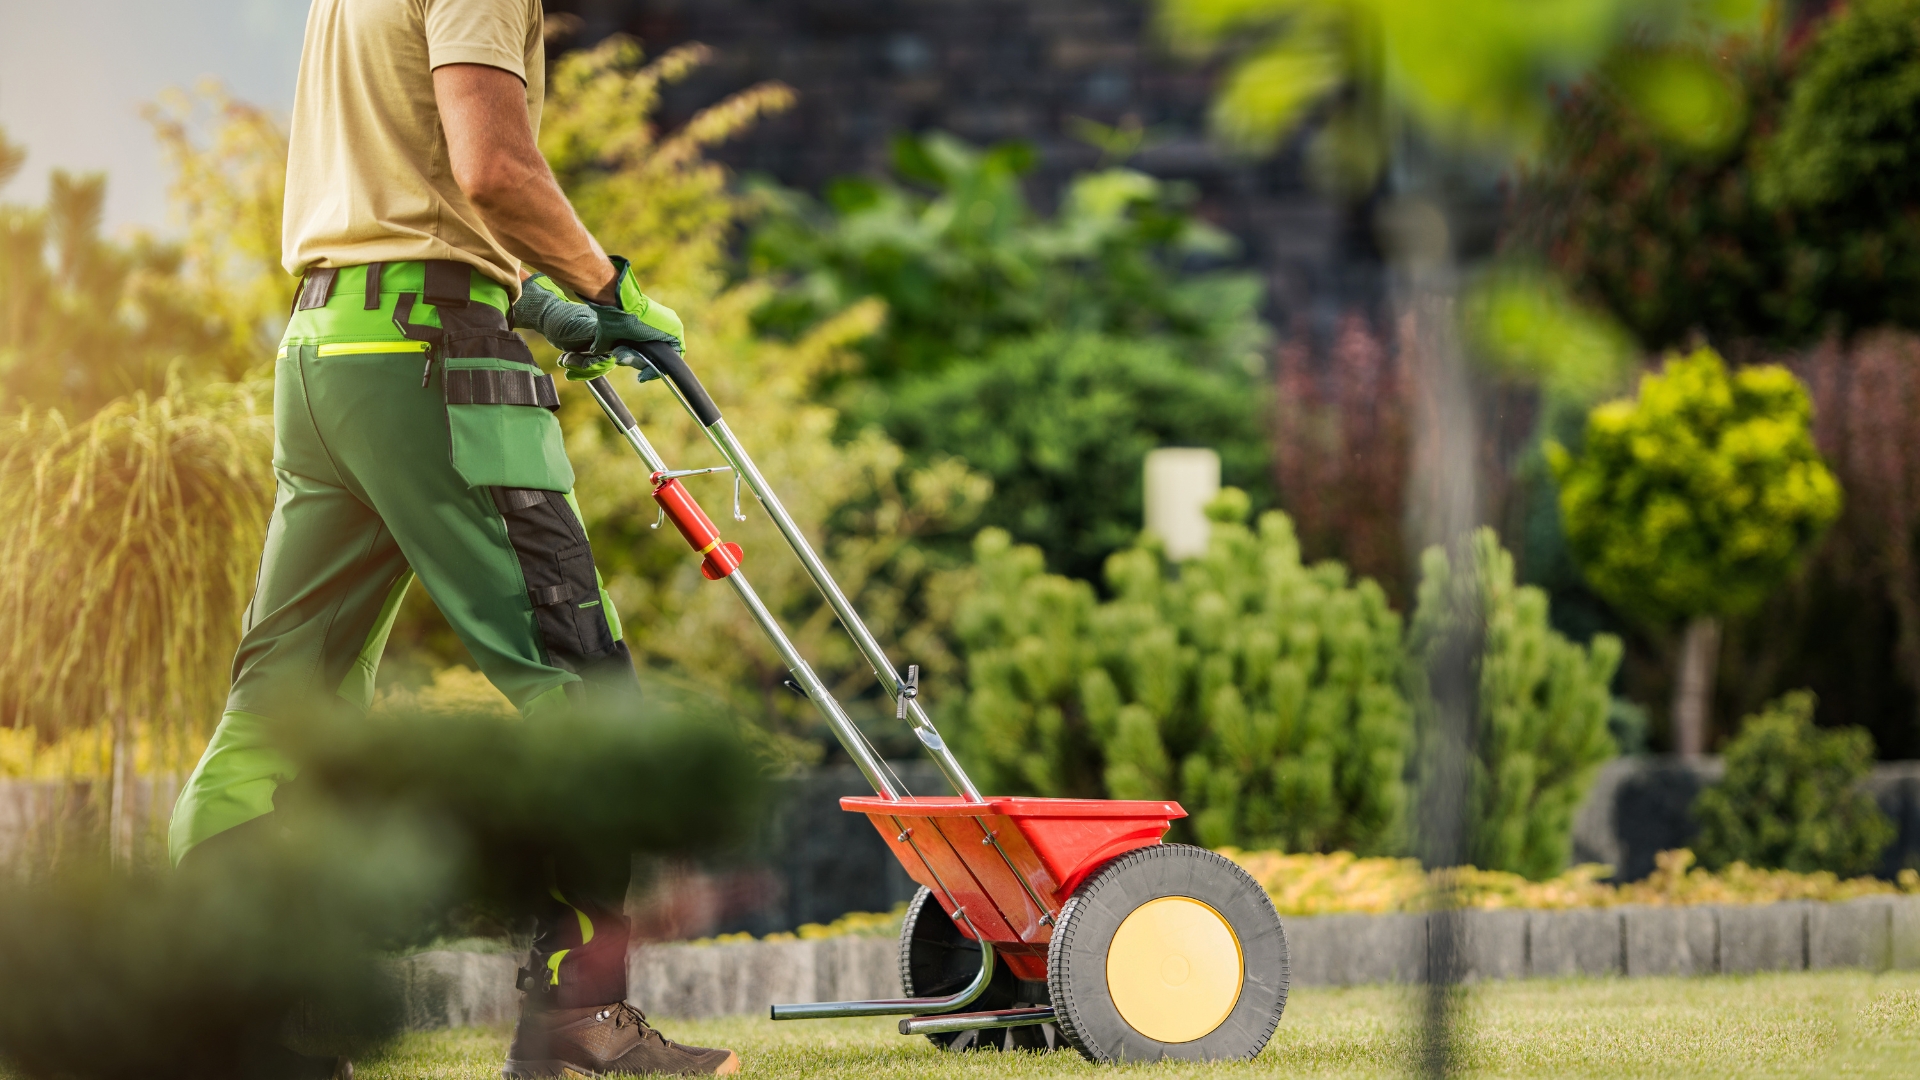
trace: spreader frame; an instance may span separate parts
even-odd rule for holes
[[[785,662],[799,691],[815,705],[876,794],[842,799],[842,809],[866,814],[912,879],[929,888],[964,935],[980,943],[982,970],[968,987],[949,997],[774,1005],[772,1019],[948,1013],[937,1025],[903,1021],[902,1032],[949,1031],[1047,1022],[1039,1010],[957,1013],[985,990],[997,958],[1023,979],[1045,979],[1051,930],[1074,888],[1101,865],[1128,851],[1158,843],[1172,820],[1186,815],[1176,802],[982,797],[918,700],[917,676],[902,678],[677,350],[661,342],[636,349],[653,367],[641,379],[662,378],[728,464],[710,469],[672,470],[647,439],[637,421],[604,375],[585,382],[602,409],[652,473],[655,500],[701,557],[705,576],[728,583]],[[757,595],[742,568],[740,548],[724,541],[678,478],[722,469],[732,471],[736,481],[735,516],[739,521],[737,485],[743,482],[770,517],[873,671],[874,676],[955,792],[955,796],[912,796],[876,752]]]

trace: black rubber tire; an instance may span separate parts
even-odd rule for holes
[[[979,946],[963,936],[928,888],[922,887],[909,904],[901,931],[899,958],[903,994],[908,997],[946,997],[963,989],[979,970]],[[1066,1047],[1054,1024],[929,1034],[927,1038],[936,1046],[952,1051],[991,1049],[1047,1051]],[[1002,963],[982,996],[960,1011],[974,1011],[1044,1005],[1048,1002],[1046,981],[1020,979]]]
[[[1049,988],[1063,1038],[1086,1057],[1099,1062],[1177,1060],[1251,1060],[1268,1044],[1284,1010],[1289,983],[1289,958],[1284,930],[1267,892],[1237,864],[1211,851],[1187,845],[1154,845],[1120,855],[1085,881],[1063,907],[1052,936],[1049,955]],[[1240,993],[1224,1020],[1208,1034],[1189,1042],[1167,1043],[1149,1038],[1127,1023],[1112,1001],[1107,982],[1107,953],[1122,922],[1142,904],[1165,897],[1189,897],[1211,906],[1226,922],[1240,942],[1243,966]]]

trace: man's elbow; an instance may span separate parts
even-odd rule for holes
[[[529,178],[525,170],[517,167],[509,160],[494,158],[455,168],[454,179],[471,203],[484,213],[495,212],[513,204],[524,190]]]

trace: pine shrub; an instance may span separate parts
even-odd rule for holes
[[[1572,819],[1599,766],[1616,753],[1608,722],[1612,702],[1609,686],[1623,654],[1620,640],[1598,634],[1587,647],[1569,640],[1551,627],[1547,594],[1535,587],[1516,585],[1513,560],[1491,529],[1481,529],[1471,538],[1478,597],[1465,590],[1446,552],[1436,547],[1424,553],[1419,599],[1408,633],[1408,685],[1423,734],[1431,735],[1436,716],[1426,678],[1430,663],[1465,613],[1483,620],[1483,649],[1479,658],[1478,717],[1471,758],[1468,809],[1468,853],[1471,864],[1482,869],[1518,873],[1535,880],[1549,879],[1566,868],[1570,856]]]
[[[984,782],[997,791],[1113,798],[1178,798],[1193,816],[1180,830],[1207,845],[1272,845],[1289,850],[1391,852],[1402,846],[1411,714],[1400,691],[1401,622],[1374,581],[1353,582],[1337,562],[1303,566],[1291,521],[1275,511],[1246,526],[1246,498],[1231,491],[1215,504],[1216,520],[1208,554],[1172,568],[1152,546],[1137,546],[1111,556],[1105,569],[1112,600],[1098,600],[1090,584],[1046,573],[1041,553],[989,528],[976,539],[973,582],[955,620],[971,678],[960,742]]]

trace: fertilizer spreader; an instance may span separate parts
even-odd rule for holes
[[[651,471],[654,499],[700,557],[704,576],[730,585],[792,672],[792,686],[815,705],[876,794],[841,799],[842,809],[866,815],[920,889],[907,908],[899,952],[903,998],[772,1006],[773,1020],[898,1015],[902,1034],[924,1034],[944,1048],[1055,1049],[1065,1044],[1096,1061],[1247,1059],[1260,1052],[1277,1026],[1288,993],[1288,947],[1280,921],[1266,891],[1234,862],[1200,847],[1160,842],[1172,822],[1186,814],[1176,801],[986,797],[978,791],[921,706],[917,667],[897,671],[726,423],[708,393],[676,349],[659,343],[639,350],[651,367],[641,381],[662,377],[727,462],[723,466],[675,471],[660,457],[605,376],[586,381],[602,408]],[[724,471],[734,474],[734,518],[742,520],[738,490],[743,481],[769,515],[911,728],[956,794],[917,797],[904,789],[749,585],[740,547],[725,540],[682,483],[681,477]]]

